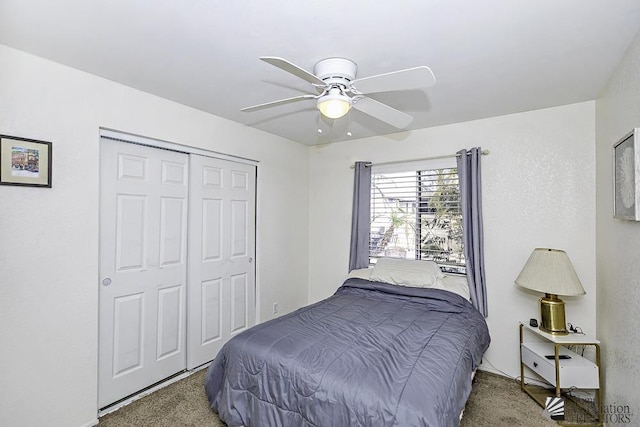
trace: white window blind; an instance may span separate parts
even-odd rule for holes
[[[445,161],[390,165],[372,169],[371,200],[370,261],[374,262],[381,257],[386,257],[433,260],[438,263],[445,272],[465,273],[465,264],[462,240],[462,221],[458,175],[454,160]]]

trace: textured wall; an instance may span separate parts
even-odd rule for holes
[[[568,321],[581,326],[586,331],[595,333],[595,102],[582,103],[403,133],[385,137],[370,138],[312,148],[310,160],[310,302],[316,301],[334,292],[347,272],[353,180],[352,162],[359,160],[381,162],[410,159],[454,153],[460,149],[479,146],[492,152],[483,158],[483,199],[489,316],[487,320],[492,337],[492,344],[486,355],[484,369],[500,370],[514,377],[519,375],[518,321],[539,316],[538,294],[530,293],[515,287],[514,281],[534,247],[552,247],[567,250],[587,293],[584,297],[566,298]]]
[[[629,405],[634,415],[632,426],[640,423],[640,352],[640,222],[613,219],[613,170],[612,145],[634,127],[640,127],[640,37],[639,33],[596,103],[597,187],[597,303],[598,338],[603,341],[603,360],[605,376],[605,403],[609,405]]]

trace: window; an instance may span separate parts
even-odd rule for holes
[[[465,263],[463,245],[461,205],[457,170],[454,159],[438,162],[432,161],[419,163],[373,166],[371,184],[371,223],[369,247],[370,262],[374,264],[379,257],[387,257],[432,260],[438,263],[444,272],[457,273],[465,273]]]

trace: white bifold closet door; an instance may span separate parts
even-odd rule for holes
[[[255,166],[191,154],[190,165],[190,190],[189,221],[190,225],[189,242],[188,341],[187,368],[191,369],[208,362],[231,336],[255,324],[255,193],[256,171]]]
[[[187,258],[188,154],[114,141],[101,141],[101,182],[99,322],[99,407],[103,407],[185,369],[186,363],[186,350],[185,346]]]
[[[141,145],[103,139],[101,143],[99,333],[99,407],[103,408],[186,369],[191,369],[213,360],[219,349],[231,336],[255,323],[255,166]]]

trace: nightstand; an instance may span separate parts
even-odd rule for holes
[[[602,373],[600,367],[600,341],[585,334],[570,333],[566,335],[553,335],[531,326],[527,323],[521,322],[519,326],[520,348],[521,389],[528,394],[544,408],[548,396],[562,397],[562,389],[568,390],[585,389],[595,390],[595,406],[597,414],[591,413],[591,419],[586,419],[558,421],[562,426],[583,425],[602,426],[603,422],[602,381]],[[525,366],[532,370],[546,382],[555,388],[555,394],[550,390],[532,386],[525,384]],[[595,363],[570,350],[569,346],[593,346],[595,350]]]

